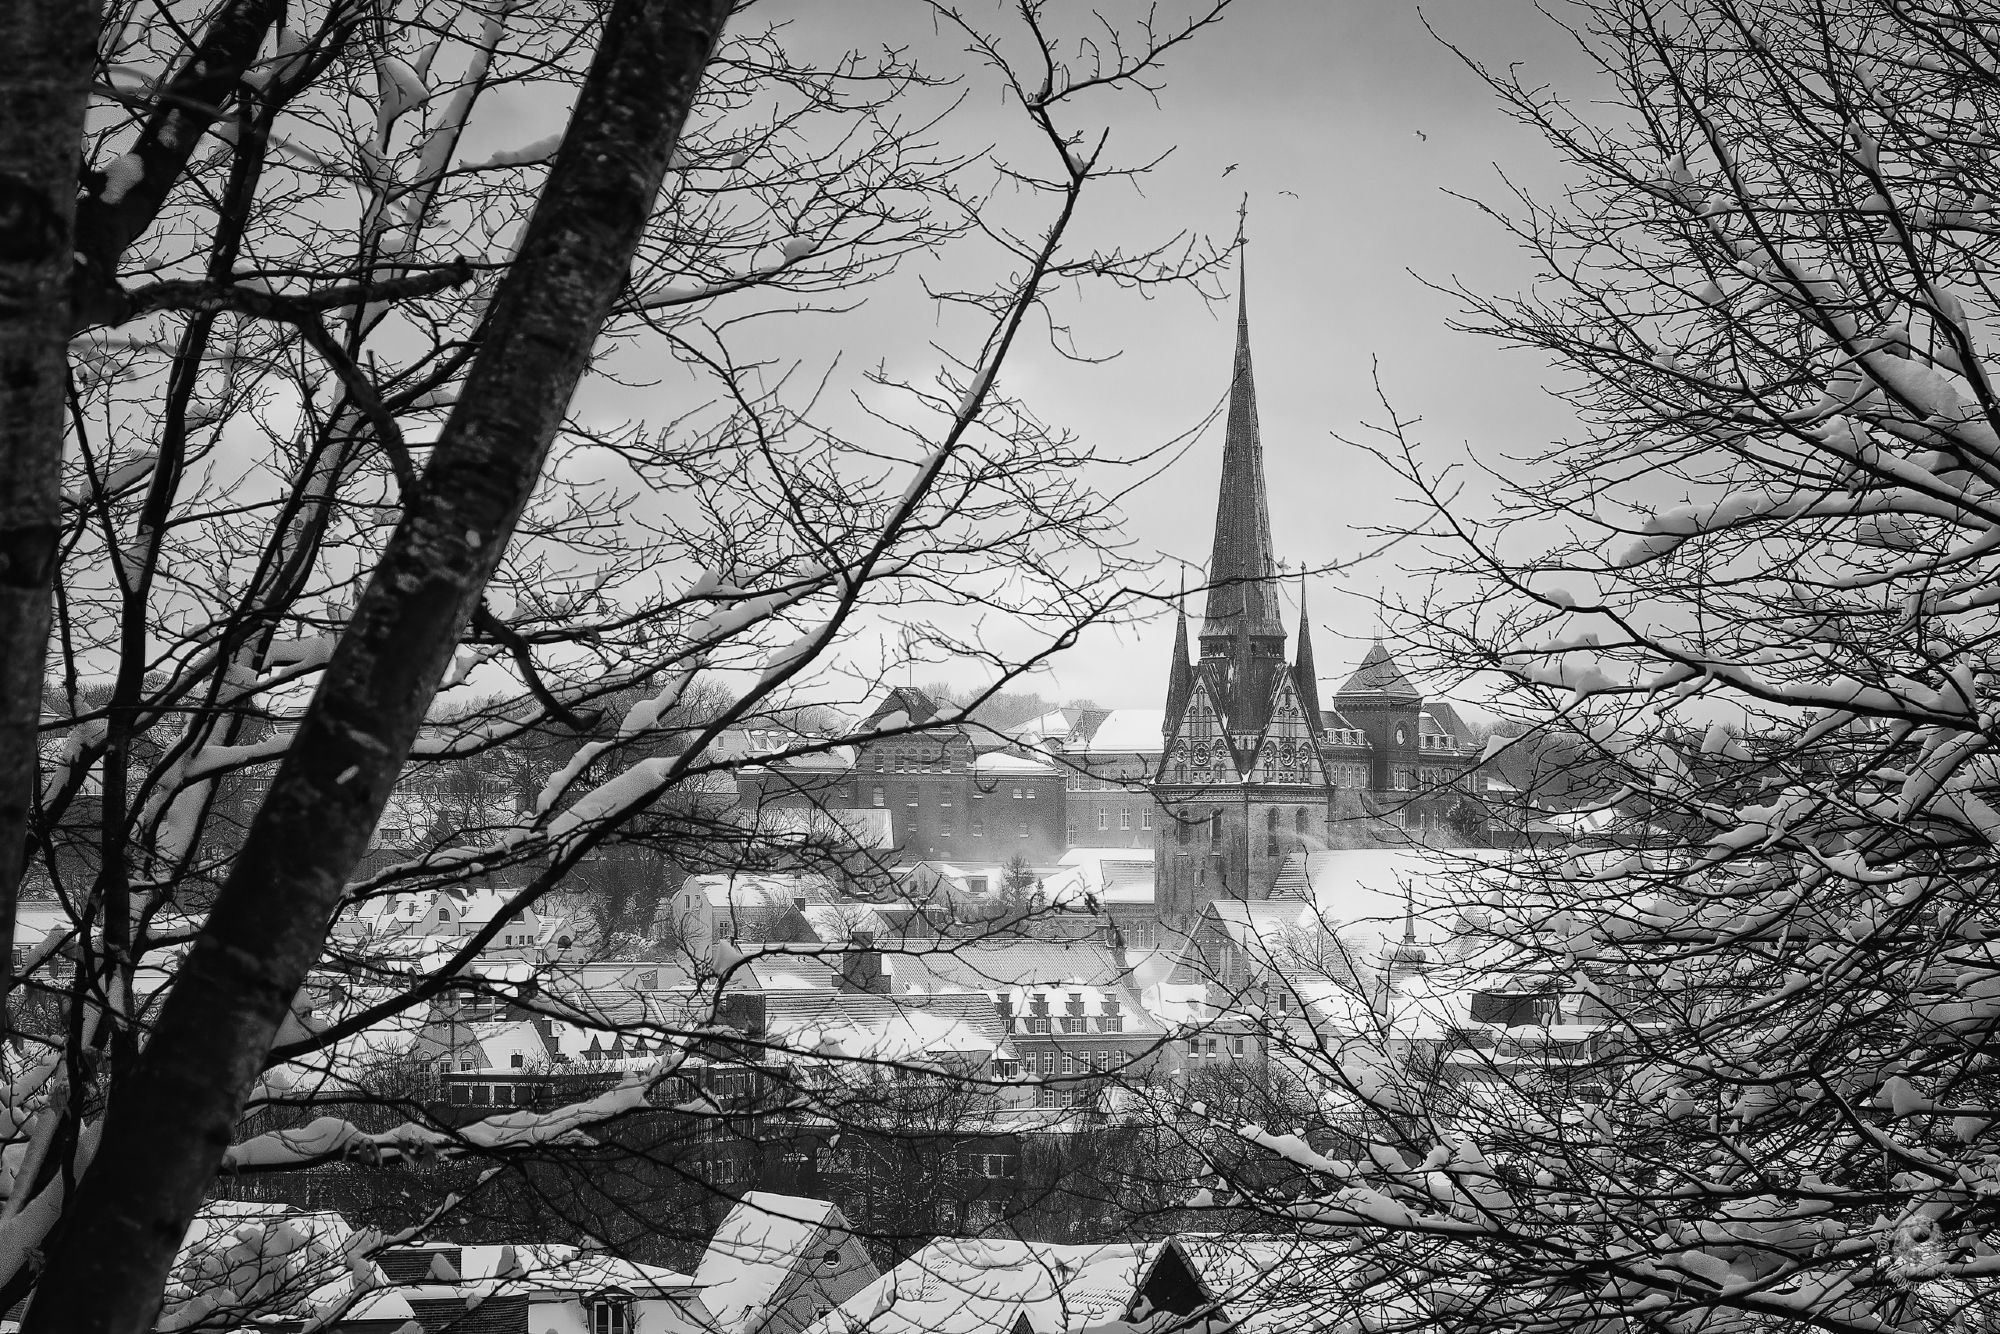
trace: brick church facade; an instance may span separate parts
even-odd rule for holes
[[[1468,733],[1448,704],[1428,704],[1379,640],[1329,700],[1321,699],[1302,585],[1296,647],[1289,652],[1270,526],[1264,459],[1251,358],[1246,294],[1240,293],[1233,369],[1204,616],[1191,654],[1186,612],[1182,611],[1168,674],[1160,756],[1153,780],[1156,903],[1163,922],[1187,927],[1215,900],[1268,898],[1283,872],[1315,851],[1416,838],[1449,838],[1447,822],[1461,803],[1466,777],[1477,756]]]

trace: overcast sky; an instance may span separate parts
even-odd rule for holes
[[[1500,200],[1498,167],[1545,198],[1559,194],[1562,179],[1541,141],[1505,118],[1481,83],[1425,27],[1425,21],[1490,66],[1519,61],[1550,83],[1588,95],[1588,77],[1567,38],[1524,0],[1241,0],[1226,22],[1170,61],[1158,110],[1133,98],[1112,112],[1113,149],[1130,160],[1173,149],[1139,194],[1119,185],[1087,195],[1086,242],[1142,242],[1183,226],[1227,240],[1242,193],[1250,194],[1249,299],[1275,548],[1288,562],[1322,566],[1351,560],[1370,545],[1359,530],[1396,514],[1396,481],[1364,454],[1335,440],[1382,416],[1371,378],[1375,370],[1402,415],[1422,417],[1421,435],[1440,460],[1468,445],[1495,462],[1565,435],[1563,407],[1545,394],[1540,361],[1447,328],[1459,305],[1419,279],[1506,294],[1523,290],[1533,275],[1504,233],[1449,191]],[[1085,349],[1119,356],[1109,365],[1078,369],[1045,352],[1010,362],[1001,382],[1044,417],[1118,453],[1153,446],[1199,423],[1228,387],[1234,302],[1211,308],[1190,294],[1147,301],[1105,289],[1073,314]],[[1210,544],[1222,432],[1218,421],[1169,472],[1128,505],[1135,546],[1201,565]],[[1134,634],[1096,636],[1065,656],[1040,693],[1132,708],[1159,706],[1173,625],[1164,619]],[[1336,681],[1365,648],[1376,590],[1397,581],[1394,555],[1315,580],[1312,593],[1320,669]],[[937,330],[911,308],[913,280],[827,332],[868,360],[926,375]],[[822,0],[784,0],[804,35],[842,43],[909,42],[921,50],[939,41],[908,0],[825,5]],[[1003,134],[1021,121],[988,93],[957,132]],[[634,415],[666,415],[620,396],[603,404]]]
[[[1404,0],[1253,0],[1233,13],[1221,33],[1174,65],[1161,116],[1179,150],[1150,191],[1152,206],[1226,235],[1238,185],[1253,195],[1248,267],[1252,336],[1276,550],[1313,567],[1353,559],[1371,545],[1358,531],[1396,512],[1397,483],[1378,463],[1334,439],[1383,416],[1371,378],[1377,372],[1400,414],[1424,418],[1420,434],[1442,457],[1468,443],[1493,460],[1562,437],[1563,410],[1542,391],[1543,367],[1532,357],[1447,328],[1459,304],[1426,288],[1421,278],[1507,293],[1523,289],[1533,272],[1498,228],[1447,191],[1499,198],[1495,165],[1546,194],[1560,189],[1560,174],[1539,140],[1501,115],[1484,86],[1425,28],[1423,19],[1488,65],[1520,60],[1562,82],[1583,76],[1567,40],[1523,0],[1448,0],[1419,7]],[[1232,330],[1227,311],[1191,311],[1168,324],[1136,322],[1125,336],[1126,359],[1069,409],[1092,431],[1142,425],[1162,434],[1227,386]],[[1135,536],[1192,561],[1206,560],[1220,450],[1219,423],[1134,513]],[[1336,678],[1360,654],[1374,618],[1367,603],[1397,576],[1394,554],[1313,582],[1321,670]],[[1063,690],[1108,704],[1157,705],[1171,630],[1162,624],[1122,650],[1078,651],[1061,668]]]
[[[1488,65],[1522,61],[1560,85],[1589,88],[1574,49],[1526,0],[1446,0],[1417,7],[1405,0],[1247,0],[1221,28],[1172,64],[1160,108],[1132,128],[1175,146],[1175,155],[1148,181],[1145,200],[1116,200],[1134,219],[1172,217],[1226,238],[1241,190],[1251,193],[1248,273],[1253,346],[1276,548],[1283,557],[1317,566],[1352,559],[1370,545],[1357,531],[1395,512],[1396,480],[1371,459],[1333,439],[1383,416],[1370,378],[1376,367],[1399,412],[1424,418],[1421,435],[1442,455],[1468,444],[1495,460],[1564,435],[1564,410],[1543,391],[1544,367],[1530,355],[1448,329],[1458,303],[1427,289],[1417,276],[1510,294],[1524,288],[1533,273],[1500,230],[1447,191],[1500,198],[1496,165],[1546,195],[1559,191],[1562,178],[1539,140],[1501,115],[1484,86],[1425,29],[1423,19]],[[1082,323],[1090,343],[1123,349],[1116,364],[1065,374],[1040,358],[1030,391],[1046,413],[1086,433],[1166,439],[1202,415],[1227,387],[1233,332],[1230,309],[1207,310],[1192,300],[1148,304],[1108,297]],[[1200,564],[1210,541],[1222,434],[1219,422],[1132,509],[1133,537],[1143,545]],[[1054,692],[1110,705],[1159,706],[1172,627],[1162,621],[1123,643],[1094,641],[1063,658]],[[1393,554],[1314,581],[1312,601],[1321,671],[1336,678],[1362,650],[1374,618],[1365,603],[1397,575]]]

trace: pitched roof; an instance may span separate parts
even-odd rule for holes
[[[1162,727],[1171,726],[1184,710],[1193,682],[1185,609],[1184,605],[1176,608],[1176,635],[1169,675]]]
[[[1207,574],[1209,586],[1202,636],[1206,640],[1246,635],[1283,638],[1284,630],[1279,612],[1262,450],[1248,332],[1247,293],[1240,285],[1237,333],[1212,552]]]
[[[1017,1329],[1023,1316],[1033,1334],[1056,1334],[1119,1320],[1132,1309],[1158,1243],[1087,1246],[984,1238],[935,1240],[810,1328],[810,1334],[981,1334]]]
[[[723,1332],[749,1328],[802,1265],[812,1263],[807,1249],[824,1249],[830,1229],[846,1229],[845,1220],[835,1206],[825,1201],[751,1190],[735,1203],[709,1242],[694,1277],[702,1287],[702,1299]]]
[[[1178,721],[1179,709],[1185,706],[1186,696],[1184,691],[1179,706],[1165,710],[1130,708],[1088,711],[1065,748],[1066,755],[1085,754],[1095,756],[1126,754],[1156,755],[1162,747],[1162,732]],[[1187,688],[1192,687],[1192,673],[1190,669]]]
[[[1446,701],[1435,700],[1426,702],[1423,708],[1424,720],[1435,724],[1441,731],[1457,740],[1470,741],[1472,732],[1452,704]]]
[[[1316,666],[1310,636],[1310,622],[1307,610],[1303,575],[1300,584],[1300,609],[1298,642],[1293,673],[1295,686],[1304,712],[1315,732],[1319,731],[1323,721],[1321,713]]]
[[[1420,700],[1422,695],[1407,679],[1393,657],[1378,638],[1373,644],[1359,666],[1336,693],[1336,699],[1347,696],[1368,695]]]
[[[904,714],[904,721],[892,725],[919,725],[929,721],[940,712],[938,703],[924,691],[915,687],[893,687],[866,720],[869,725],[890,725],[887,720],[896,714]]]

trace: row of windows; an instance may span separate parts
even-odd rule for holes
[[[1021,1030],[1031,1034],[1047,1035],[1057,1030],[1065,1034],[1082,1034],[1090,1031],[1090,1018],[1081,1014],[1069,1014],[1058,1016],[1041,1013],[1027,1015],[1017,1022]],[[1124,1032],[1124,1015],[1108,1008],[1108,1012],[1096,1018],[1097,1032],[1118,1033]]]
[[[1128,831],[1134,828],[1132,809],[1127,807],[1118,811],[1118,829]],[[1140,810],[1138,827],[1143,830],[1153,829],[1153,809],[1149,806]],[[1104,831],[1110,829],[1111,811],[1107,808],[1101,808],[1097,813],[1097,830]],[[1072,818],[1065,822],[1068,841],[1074,845],[1078,832],[1078,821]]]
[[[973,818],[967,828],[969,836],[975,838],[984,838],[986,834],[985,822],[981,819]],[[935,836],[941,838],[950,838],[955,836],[955,826],[948,819],[936,825]],[[1026,820],[1018,823],[1017,837],[1024,839],[1030,837],[1031,823]],[[914,831],[910,837],[915,838]]]
[[[1107,1075],[1122,1063],[1120,1055],[1112,1052],[1080,1053],[1064,1052],[1059,1058],[1055,1052],[1044,1052],[1039,1054],[1029,1053],[1018,1059],[995,1059],[991,1064],[992,1075],[997,1079],[1008,1080],[1020,1078],[1067,1076]]]
[[[870,789],[872,806],[879,808],[887,806],[887,789],[877,784]],[[1015,786],[1011,790],[1011,798],[1015,800],[1035,800],[1038,796],[1034,787]],[[923,789],[916,786],[909,786],[905,792],[905,804],[910,807],[918,807],[921,803]],[[938,803],[941,808],[950,808],[954,805],[951,793],[947,792],[939,796]],[[982,800],[989,796],[988,792],[975,789],[970,795],[973,800]],[[991,794],[997,798],[999,794],[996,788]]]
[[[1146,775],[1142,772],[1137,772],[1125,778],[1092,777],[1071,770],[1066,776],[1065,787],[1067,791],[1119,791],[1130,790],[1144,785]]]

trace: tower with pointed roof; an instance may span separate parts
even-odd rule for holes
[[[1365,734],[1369,748],[1369,788],[1376,793],[1419,791],[1426,735],[1423,696],[1411,683],[1378,637],[1359,665],[1333,696],[1334,707]]]
[[[1281,565],[1274,556],[1239,235],[1239,302],[1213,539],[1197,650],[1191,658],[1184,591],[1166,689],[1161,756],[1155,780],[1155,899],[1163,921],[1186,929],[1214,899],[1259,899],[1296,890],[1310,854],[1335,847],[1365,845],[1387,835],[1390,824],[1430,823],[1420,795],[1429,785],[1448,786],[1470,761],[1470,739],[1448,707],[1435,717],[1379,639],[1327,705],[1322,704],[1301,573],[1297,650],[1288,658],[1281,602]]]
[[[1324,728],[1307,629],[1302,614],[1298,660],[1288,660],[1277,564],[1271,536],[1263,447],[1257,413],[1245,286],[1241,285],[1216,515],[1197,658],[1190,660],[1185,608],[1181,613],[1169,676],[1156,800],[1163,813],[1156,832],[1156,900],[1164,917],[1185,923],[1216,898],[1250,899],[1267,897],[1285,857],[1325,843],[1333,787],[1320,745]]]

